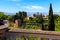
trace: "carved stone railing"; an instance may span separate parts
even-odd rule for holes
[[[52,31],[45,31],[39,30],[27,29],[23,29],[15,28],[11,28],[7,34],[6,33],[6,37],[10,38],[11,36],[12,40],[15,40],[15,38],[19,38],[24,36],[26,39],[27,40],[28,40],[28,36],[29,38],[30,36],[34,38],[41,38],[41,40],[43,40],[45,38],[48,40],[60,40],[60,32]]]

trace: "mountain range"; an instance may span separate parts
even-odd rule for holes
[[[27,12],[28,17],[29,16],[32,16],[34,14],[38,14],[38,12]],[[15,15],[16,13],[4,12],[6,15]],[[42,13],[44,15],[48,15],[48,12],[39,12],[39,14]],[[54,14],[59,14],[60,16],[60,12],[54,12]]]

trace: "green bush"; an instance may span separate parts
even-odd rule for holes
[[[15,40],[27,40],[25,39],[30,40],[40,40],[40,38],[35,38],[31,37],[25,38],[26,37],[23,37],[19,38],[15,38]],[[11,38],[7,38],[7,40],[14,40]]]
[[[28,29],[40,29],[41,28],[39,24],[39,26],[37,25],[22,25],[24,26],[19,26],[19,28]]]
[[[14,27],[14,23],[13,25],[10,21],[9,23],[9,27]]]

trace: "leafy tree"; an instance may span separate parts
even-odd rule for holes
[[[8,16],[9,15],[4,14],[3,19],[3,20],[7,20]]]
[[[50,31],[54,31],[55,29],[54,19],[52,7],[52,4],[50,4],[49,15],[48,19],[49,17],[49,22],[48,26]]]
[[[45,30],[44,25],[43,15],[41,13],[41,20],[40,18],[42,26],[42,30]]]
[[[19,12],[19,17],[21,21],[22,24],[25,18],[26,16],[27,18],[27,13],[23,11],[24,12]]]
[[[11,17],[11,15],[7,15],[3,13],[5,12],[0,12],[0,20],[9,20]]]
[[[15,15],[17,19],[25,19],[23,18],[27,17],[27,12],[21,11],[23,12],[19,11],[19,12],[15,14],[17,15]]]
[[[17,14],[16,12],[15,19],[20,19],[21,21],[20,22],[22,26],[23,23],[26,16],[27,18],[27,12],[23,11],[21,12],[20,10]]]
[[[19,12],[15,14],[17,15],[19,19],[25,19],[23,18],[27,17],[27,12],[21,11],[23,12],[19,11]]]
[[[44,26],[44,22],[42,13],[38,15],[37,13],[36,18],[36,22],[40,24],[42,25],[40,25],[42,30],[45,30]]]
[[[7,20],[11,21],[9,22],[14,22],[14,15],[7,15]]]
[[[54,15],[54,19],[56,22],[59,16],[58,14],[54,14],[53,17]]]
[[[36,17],[36,14],[33,14],[34,17]]]
[[[0,20],[3,20],[4,18],[4,13],[2,12],[0,12]]]
[[[39,14],[37,14],[36,17],[36,22],[40,24],[42,23],[42,14],[37,15]]]
[[[56,19],[59,21],[60,21],[60,16]]]

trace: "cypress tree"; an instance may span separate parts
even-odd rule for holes
[[[39,22],[41,25],[41,29],[44,30],[45,30],[44,26],[44,22],[42,12],[40,15],[40,22]]]
[[[42,26],[42,30],[45,30],[44,25],[43,15],[41,13],[41,20],[40,18]]]
[[[55,28],[54,19],[52,7],[52,4],[50,4],[49,15],[48,20],[49,18],[49,24],[48,25],[49,31],[55,31]]]

